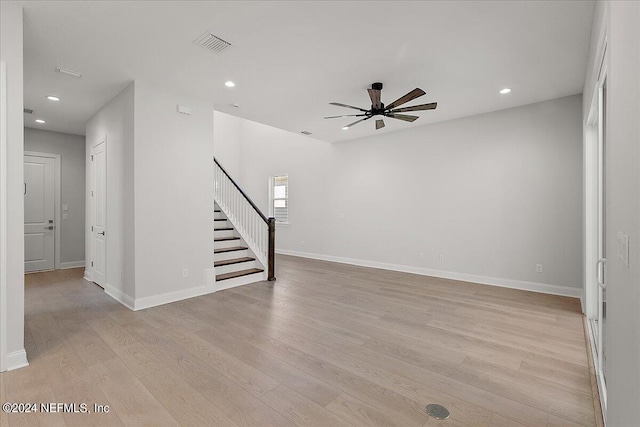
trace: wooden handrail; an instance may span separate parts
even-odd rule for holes
[[[269,220],[261,211],[255,204],[251,199],[240,187],[231,177],[217,160],[214,156],[214,161],[231,182],[238,190],[253,208],[258,214],[266,224],[269,224]]]

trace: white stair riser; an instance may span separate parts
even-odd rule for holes
[[[236,235],[235,231],[233,230],[214,230],[214,238],[232,237]]]
[[[246,246],[240,238],[239,240],[235,240],[215,241],[214,244],[214,249],[233,247],[240,246]]]
[[[214,218],[217,219],[226,219],[223,212],[214,212]]]
[[[220,290],[227,289],[239,286],[266,280],[267,276],[266,271],[261,273],[256,273],[236,278],[219,281],[216,282],[216,290]],[[217,267],[216,272],[217,274]]]
[[[257,268],[258,266],[255,260],[241,263],[215,267],[215,274],[217,275],[249,269],[253,268]]]
[[[247,248],[243,250],[234,251],[228,252],[218,253],[214,253],[214,261],[217,261],[238,258],[248,257],[252,256]]]
[[[223,228],[232,227],[231,223],[227,220],[223,221],[214,221],[214,229],[219,228]]]

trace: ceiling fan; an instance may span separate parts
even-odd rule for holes
[[[383,128],[385,125],[382,117],[388,117],[405,121],[412,122],[419,118],[418,116],[401,114],[397,113],[437,109],[437,102],[432,103],[417,105],[409,107],[396,108],[425,94],[424,90],[417,88],[411,91],[390,104],[386,107],[381,101],[381,91],[383,87],[383,83],[377,82],[372,84],[371,89],[367,89],[372,103],[369,110],[345,104],[334,102],[329,104],[349,108],[361,111],[361,114],[333,116],[325,117],[325,119],[348,117],[365,117],[343,127],[343,129],[347,129],[361,122],[372,118],[375,116],[380,116],[376,121],[376,130]]]

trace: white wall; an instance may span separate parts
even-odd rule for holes
[[[207,284],[213,286],[213,230],[214,226],[213,171],[213,103],[208,101],[184,97],[161,88],[151,86],[143,81],[136,81],[135,98],[135,272],[135,295],[137,308],[176,298],[182,298],[204,292]],[[192,115],[177,114],[177,104],[185,105],[192,108]],[[188,278],[183,278],[183,269],[188,270]]]
[[[107,260],[106,279],[107,288],[124,294],[133,300],[135,294],[134,221],[133,158],[134,146],[134,96],[135,84],[132,83],[106,105],[86,123],[86,201],[90,200],[91,182],[90,184],[91,164],[90,160],[91,148],[106,137],[106,239],[107,245],[106,256]],[[86,238],[85,242],[86,252],[86,270],[90,271],[91,255],[91,232],[90,203],[86,205]]]
[[[61,199],[60,203],[61,209],[60,215],[61,225],[60,259],[62,266],[80,263],[84,264],[85,254],[85,179],[86,163],[85,159],[86,145],[84,136],[48,131],[30,128],[24,128],[24,147],[25,151],[59,154],[61,161]],[[68,205],[68,211],[62,211],[62,205]],[[64,219],[62,214],[67,214],[68,218]]]
[[[606,244],[607,319],[605,336],[608,408],[606,417],[608,426],[640,426],[640,329],[640,61],[640,2],[598,2],[594,19],[588,70],[598,70],[598,42],[606,36],[608,43],[608,88],[606,190],[607,197],[606,214],[607,239]],[[629,235],[629,267],[617,256],[617,235],[620,231]],[[597,75],[597,71],[588,73],[584,93],[592,93]],[[585,119],[589,111],[589,97],[584,107]]]
[[[25,365],[27,361],[24,349],[24,256],[23,157],[24,150],[23,145],[23,16],[21,7],[0,1],[0,59],[7,63],[7,110],[0,114],[6,114],[7,124],[6,134],[7,138],[7,149],[6,158],[1,160],[6,168],[7,186],[6,198],[7,204],[6,235],[1,237],[6,240],[7,247],[6,259],[7,263],[6,271],[1,272],[5,275],[7,288],[6,313],[6,348],[0,350],[6,352],[8,370]]]
[[[276,173],[289,173],[291,225],[278,225],[276,239],[279,252],[293,252],[418,272],[580,296],[582,283],[581,258],[582,148],[581,100],[580,95],[426,126],[414,126],[404,131],[331,144],[244,120],[241,127],[241,165],[240,183],[261,208],[267,211],[267,178]],[[536,273],[536,264],[543,264],[543,273]]]
[[[216,125],[214,128],[214,155],[218,161],[234,180],[239,179],[241,170],[240,157],[240,130],[243,120],[234,116],[225,113],[214,111],[214,121]]]

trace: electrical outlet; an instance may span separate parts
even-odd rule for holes
[[[425,253],[421,252],[419,254],[420,259],[423,260],[424,258],[424,254]]]
[[[444,256],[443,254],[439,254],[439,260],[440,262],[444,262]]]
[[[339,217],[337,218],[341,219],[345,219],[345,214],[343,213],[339,213]]]
[[[184,278],[188,278],[189,274],[188,269],[183,269],[182,272],[182,277]]]
[[[541,264],[536,264],[536,272],[538,273],[542,273],[543,271],[543,265]]]

